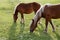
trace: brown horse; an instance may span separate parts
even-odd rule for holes
[[[34,11],[36,13],[39,8],[40,8],[40,4],[35,2],[31,2],[33,3],[21,3],[18,5],[17,6],[15,9],[15,12],[13,16],[14,20],[15,23],[18,17],[17,14],[18,16],[18,11],[21,15],[21,23],[24,23],[24,15],[22,14],[26,13],[24,14],[29,14]]]
[[[37,22],[41,19],[39,18],[45,18],[45,20],[46,24],[45,22],[46,27],[44,31],[45,32],[47,32],[47,28],[48,22],[52,25],[53,33],[55,30],[54,25],[52,23],[51,19],[56,19],[60,18],[60,4],[57,4],[53,5],[45,5],[43,6],[37,11],[35,16],[32,20],[30,27],[30,32],[33,32],[37,26]]]

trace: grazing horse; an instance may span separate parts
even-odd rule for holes
[[[45,19],[46,24],[45,22],[46,27],[44,31],[45,32],[47,32],[48,21],[52,26],[53,32],[55,31],[54,25],[52,23],[51,19],[56,19],[60,18],[60,4],[49,4],[51,5],[47,4],[43,6],[36,12],[36,14],[32,20],[32,21],[30,25],[30,32],[33,32],[37,26],[37,22],[42,18],[46,18]]]
[[[21,23],[24,23],[24,15],[22,14],[29,14],[34,11],[36,13],[39,8],[40,8],[40,4],[35,2],[31,2],[33,3],[21,3],[18,5],[17,6],[15,9],[14,16],[13,14],[14,21],[15,23],[18,17],[17,14],[18,16],[18,11],[21,15]]]

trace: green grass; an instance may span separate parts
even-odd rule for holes
[[[57,19],[53,20],[53,23],[55,27],[56,31],[54,34],[52,31],[52,29],[50,24],[49,23],[48,29],[48,33],[47,34],[43,32],[43,31],[45,27],[45,20],[43,19],[41,19],[42,25],[37,24],[39,25],[38,26],[34,32],[30,34],[29,29],[30,31],[29,27],[30,29],[29,25],[31,20],[34,16],[34,12],[31,14],[24,14],[25,20],[25,24],[20,24],[20,14],[18,15],[18,19],[16,24],[14,23],[13,22],[13,14],[15,5],[19,3],[26,2],[35,2],[33,1],[40,3],[41,4],[49,3],[53,4],[57,4],[60,3],[60,0],[35,0],[31,1],[33,0],[28,1],[30,0],[20,0],[22,1],[16,0],[0,0],[0,40],[60,40],[60,26],[59,28],[60,24],[60,19]]]

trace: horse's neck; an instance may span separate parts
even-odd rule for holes
[[[38,9],[38,12],[37,10],[35,17],[34,15],[34,20],[37,20],[38,17],[41,16],[41,12],[43,11],[42,8],[42,7]]]
[[[36,13],[36,14],[33,19],[34,19],[34,22],[37,22],[38,18],[41,18],[42,16],[43,11],[44,13],[44,7],[46,6],[41,6],[41,8],[39,8],[39,9]]]
[[[38,14],[36,14],[33,19],[34,19],[35,23],[36,22],[38,18]]]
[[[44,10],[45,5],[41,7],[41,13],[45,11]]]
[[[38,18],[41,17],[41,14],[39,10],[41,9],[39,9],[33,19],[34,19],[35,22],[37,22]]]
[[[46,6],[41,6],[41,7],[37,12],[40,18],[41,16],[42,18],[42,14],[44,11],[44,7]]]

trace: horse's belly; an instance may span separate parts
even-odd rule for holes
[[[33,9],[29,9],[25,11],[25,14],[29,14],[33,12]]]
[[[59,19],[60,17],[60,16],[55,16],[51,18],[55,19]]]
[[[54,19],[56,19],[60,18],[60,13],[59,13],[55,11],[53,12],[51,12],[51,14],[49,16]]]

